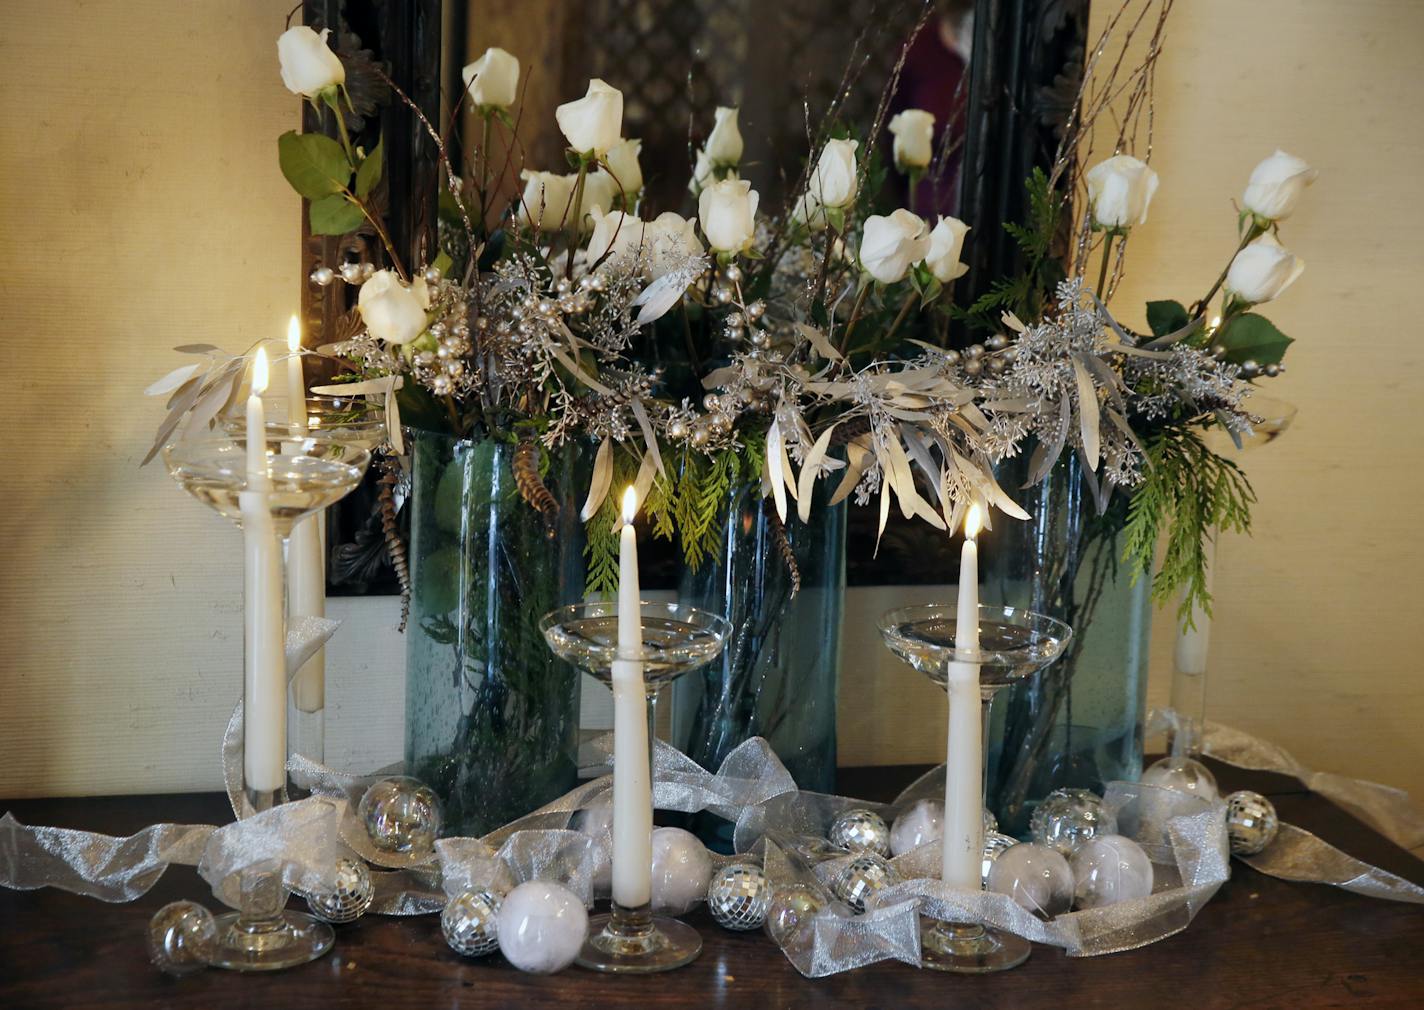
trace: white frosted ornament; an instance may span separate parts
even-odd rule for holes
[[[1047,920],[1071,908],[1074,894],[1074,879],[1067,860],[1055,850],[1031,843],[1019,843],[1000,853],[990,869],[987,890],[1007,895],[1027,910]]]
[[[685,914],[706,896],[712,873],[712,862],[707,850],[696,836],[680,828],[662,827],[654,830],[652,837],[652,878],[651,903],[653,912],[675,916]]]
[[[943,806],[940,802],[925,799],[917,801],[896,817],[890,832],[890,854],[894,856],[902,855],[920,846],[941,839],[943,829]]]
[[[553,882],[534,880],[515,887],[503,900],[496,920],[500,952],[519,970],[537,974],[550,974],[561,970],[573,962],[582,947],[588,932],[587,911],[579,898],[566,888]]]
[[[1108,834],[1096,837],[1080,846],[1071,857],[1070,866],[1075,882],[1075,906],[1081,909],[1095,908],[1152,894],[1154,875],[1152,863],[1140,845],[1125,836]]]
[[[1145,769],[1141,777],[1141,783],[1199,796],[1209,801],[1217,799],[1220,794],[1213,774],[1200,762],[1192,758],[1178,757],[1164,757]]]

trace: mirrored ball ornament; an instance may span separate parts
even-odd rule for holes
[[[403,853],[429,853],[440,832],[442,820],[439,802],[434,791],[413,777],[395,776],[380,780],[369,787],[360,801],[358,812],[372,843],[383,851]]]
[[[836,897],[845,903],[857,915],[864,913],[869,899],[883,889],[899,882],[898,874],[883,857],[866,851],[852,859],[839,871],[832,883],[832,890]]]
[[[1070,866],[1075,883],[1075,906],[1081,909],[1095,908],[1152,894],[1154,875],[1152,863],[1141,846],[1131,839],[1118,834],[1103,834],[1084,843],[1071,855]]]
[[[708,910],[718,924],[729,930],[742,931],[757,929],[765,922],[771,899],[770,884],[761,867],[751,863],[732,863],[724,866],[713,875],[707,891]]]
[[[1018,840],[1012,836],[995,831],[987,831],[984,836],[984,851],[982,867],[982,885],[987,889],[990,870],[1000,854],[1018,844]]]
[[[318,918],[333,924],[343,924],[352,922],[361,917],[370,907],[374,898],[374,882],[364,861],[347,857],[339,857],[335,865],[333,889],[307,895],[307,903],[312,913]]]
[[[441,931],[449,947],[461,956],[476,957],[487,955],[498,949],[498,916],[502,902],[498,895],[489,891],[465,891],[449,901],[441,914]]]
[[[1242,790],[1227,796],[1227,829],[1231,853],[1238,855],[1255,855],[1264,850],[1275,838],[1279,830],[1279,819],[1273,804],[1259,793]]]
[[[1183,757],[1164,757],[1145,769],[1141,777],[1141,783],[1191,794],[1210,801],[1218,798],[1219,793],[1214,775],[1199,760]]]
[[[150,959],[159,970],[174,977],[188,975],[205,969],[216,954],[218,937],[214,919],[208,909],[195,902],[183,900],[165,905],[155,913],[149,922],[147,940]]]
[[[858,808],[846,811],[836,818],[829,829],[828,836],[831,843],[852,852],[869,852],[883,857],[891,852],[890,831],[883,818],[872,811]]]
[[[651,899],[652,909],[655,913],[675,916],[685,914],[706,896],[712,873],[711,858],[701,841],[688,831],[673,827],[661,827],[653,831],[652,838],[652,880]]]
[[[803,883],[794,883],[775,888],[766,914],[765,925],[766,933],[781,947],[786,948],[795,938],[828,904],[826,896],[817,889]]]
[[[1049,919],[1068,910],[1071,906],[1074,894],[1074,879],[1067,860],[1056,850],[1032,843],[1019,843],[1000,853],[990,869],[987,890],[1007,895],[1024,908],[1042,918]]]
[[[499,950],[509,962],[522,971],[538,974],[550,974],[561,970],[573,962],[583,945],[588,929],[587,912],[581,900],[565,887],[549,881],[533,880],[521,884],[504,897],[497,916]]]
[[[918,800],[895,817],[890,834],[890,853],[895,856],[902,855],[924,845],[938,840],[942,837],[943,823],[943,804],[933,800]]]
[[[1053,791],[1035,808],[1030,824],[1031,836],[1036,843],[1056,850],[1065,856],[1069,856],[1080,847],[1098,836],[1117,833],[1118,827],[1115,815],[1105,807],[1103,800],[1089,790],[1077,788],[1062,788]]]

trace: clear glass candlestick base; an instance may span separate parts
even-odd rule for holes
[[[539,624],[552,652],[612,687],[614,661],[640,662],[645,691],[650,698],[671,681],[717,658],[731,628],[726,620],[716,615],[680,604],[641,603],[642,649],[636,652],[618,648],[618,607],[611,601],[562,607],[544,616]],[[590,918],[589,936],[576,961],[582,968],[613,973],[654,973],[682,967],[696,958],[703,947],[697,930],[675,919],[653,915],[648,904],[632,909],[614,902],[610,912]],[[615,770],[614,819],[620,818]],[[641,759],[651,762],[652,724],[648,725],[649,754]]]
[[[977,672],[981,724],[987,727],[993,698],[1001,689],[1048,666],[1059,656],[1073,633],[1067,625],[1046,616],[1010,607],[980,606],[978,614],[979,648],[967,649],[958,646],[957,607],[952,604],[909,607],[890,611],[881,617],[879,629],[886,644],[898,657],[938,685],[948,690],[952,666],[972,666]],[[936,970],[974,975],[1013,968],[1025,961],[1032,950],[1028,941],[1008,931],[976,923],[955,923],[926,919],[921,923],[922,966]],[[972,805],[975,812],[983,808],[983,777],[981,773],[977,801]],[[988,749],[988,729],[981,734],[981,754]],[[983,824],[978,819],[970,830],[981,833]]]

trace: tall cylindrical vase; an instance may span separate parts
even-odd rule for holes
[[[574,667],[551,656],[537,622],[556,606],[580,601],[584,588],[583,530],[577,514],[579,456],[572,449],[549,457],[544,480],[563,507],[552,537],[540,514],[520,497],[511,464],[516,446],[501,440],[460,440],[424,431],[413,436],[411,556],[412,600],[407,633],[406,758],[410,772],[432,787],[443,801],[447,833],[481,835],[565,793],[576,783],[580,677]]]
[[[834,790],[836,758],[836,702],[845,582],[845,505],[825,506],[826,489],[818,485],[810,522],[802,524],[793,513],[782,527],[757,485],[734,488],[725,513],[720,550],[695,570],[685,570],[680,587],[679,601],[727,618],[732,628],[720,660],[674,684],[672,730],[674,743],[705,768],[715,770],[732,749],[753,736],[765,737],[802,789],[825,792]],[[799,577],[799,590],[783,550],[791,550]]]
[[[1100,512],[1078,456],[1069,455],[1060,460],[1042,483],[1015,493],[1031,519],[1022,522],[1000,517],[993,530],[982,533],[983,602],[1021,607],[1059,619],[1073,628],[1073,638],[1057,663],[999,694],[992,714],[986,802],[1007,832],[1025,834],[1034,807],[1046,794],[1059,787],[1082,787],[1101,793],[1106,782],[1119,779],[1135,780],[1141,774],[1150,619],[1149,579],[1133,580],[1123,557],[1127,496],[1118,492]],[[1027,458],[1012,460],[997,474],[1005,489],[1019,489],[1026,482]]]

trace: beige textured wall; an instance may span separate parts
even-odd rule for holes
[[[275,135],[297,122],[297,106],[278,84],[273,43],[289,3],[32,0],[7,5],[0,77],[11,110],[0,127],[0,323],[9,486],[0,519],[0,795],[144,791],[217,786],[217,740],[239,689],[241,596],[238,535],[175,488],[159,469],[136,469],[161,410],[137,392],[166,367],[170,346],[195,339],[239,347],[261,334],[279,335],[297,297],[297,203],[275,168]],[[1158,201],[1136,244],[1120,310],[1150,297],[1191,296],[1213,277],[1231,246],[1231,204],[1252,164],[1277,144],[1313,160],[1323,175],[1285,235],[1310,268],[1270,315],[1300,341],[1273,392],[1303,406],[1294,431],[1247,461],[1261,498],[1255,539],[1231,538],[1221,549],[1209,714],[1271,737],[1318,767],[1374,777],[1424,793],[1424,688],[1417,673],[1424,586],[1418,525],[1424,448],[1405,432],[1421,390],[1422,350],[1406,313],[1422,258],[1413,238],[1424,229],[1424,208],[1409,195],[1424,148],[1424,84],[1415,71],[1424,43],[1424,7],[1406,0],[1194,0],[1179,4],[1158,82]],[[841,739],[847,763],[927,761],[941,745],[942,701],[876,644],[869,627],[878,611],[926,591],[856,590],[848,600]],[[336,764],[367,768],[399,755],[402,650],[389,600],[332,605],[349,622],[331,646],[329,758]],[[1165,696],[1171,629],[1160,619],[1154,639],[1154,695]]]

